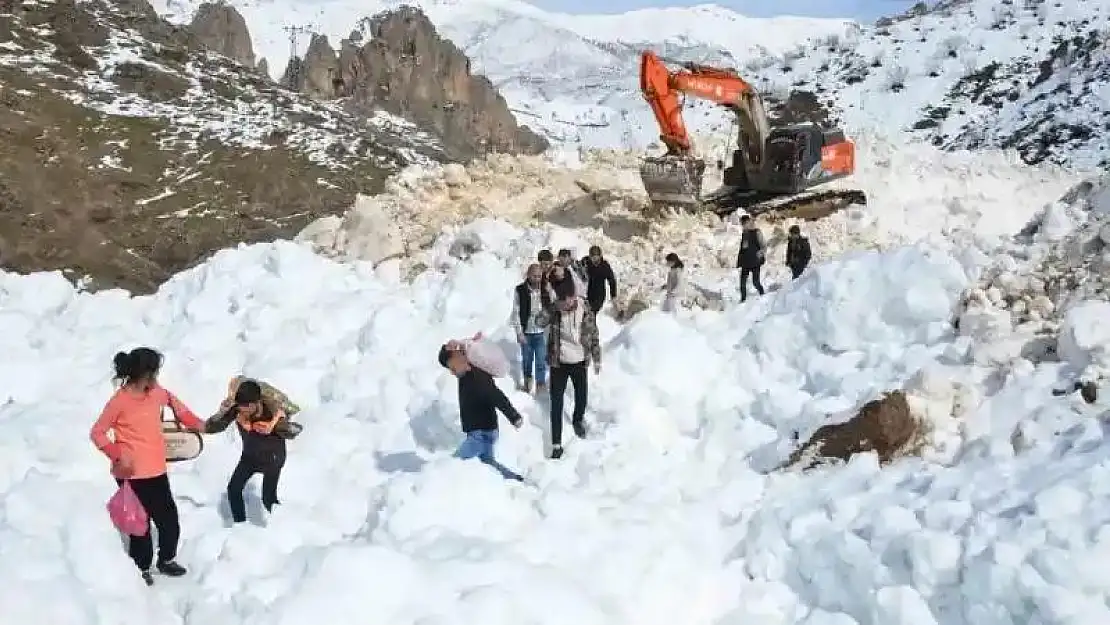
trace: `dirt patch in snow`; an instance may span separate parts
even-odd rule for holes
[[[905,392],[898,390],[889,393],[864,405],[856,416],[846,422],[821,426],[803,445],[793,452],[785,466],[809,469],[829,459],[846,461],[856,454],[875,452],[882,464],[888,463],[907,447],[919,435],[920,423],[912,414]]]

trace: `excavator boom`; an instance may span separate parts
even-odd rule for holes
[[[645,51],[641,54],[640,83],[642,94],[654,113],[666,151],[662,156],[645,158],[641,166],[641,178],[655,207],[673,206],[687,208],[709,207],[721,214],[742,208],[751,213],[766,205],[781,210],[784,196],[796,195],[813,186],[854,173],[854,145],[835,129],[828,131],[803,126],[772,128],[761,96],[753,86],[732,70],[682,62],[680,70],[671,71],[664,60],[653,52]],[[725,170],[725,185],[707,196],[701,194],[706,162],[695,155],[682,114],[682,95],[710,101],[730,109],[736,116],[740,131],[731,166]],[[850,204],[864,197],[858,192],[850,192]],[[769,162],[768,154],[774,154],[773,162]]]

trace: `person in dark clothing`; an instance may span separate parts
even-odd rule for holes
[[[565,248],[558,251],[556,262],[567,270],[569,277],[573,279],[573,283],[575,287],[575,293],[580,297],[586,297],[587,276],[585,268],[581,262],[574,259],[572,250]]]
[[[561,439],[563,420],[563,403],[568,380],[574,388],[574,407],[572,415],[572,424],[575,434],[582,439],[587,435],[587,427],[584,416],[588,400],[588,368],[592,362],[595,374],[600,374],[601,354],[599,335],[594,315],[580,296],[567,289],[560,295],[549,327],[547,345],[547,356],[550,369],[550,412],[552,443],[552,459],[559,459],[563,454]]]
[[[218,433],[224,431],[232,422],[236,423],[242,442],[241,457],[227,484],[227,495],[232,518],[235,523],[243,523],[246,519],[243,491],[250,478],[257,473],[262,473],[262,503],[268,512],[280,502],[277,497],[277,487],[287,454],[286,441],[297,435],[289,427],[282,407],[264,397],[261,385],[256,380],[246,379],[239,383],[233,394],[221,404],[219,412],[206,421],[205,433]]]
[[[599,246],[594,245],[590,247],[588,256],[581,259],[581,264],[585,271],[587,284],[586,299],[595,315],[599,313],[604,305],[606,298],[606,286],[608,286],[608,294],[610,298],[616,298],[616,282],[614,273],[610,265],[603,256]]]
[[[438,362],[458,378],[458,396],[461,425],[466,437],[455,452],[455,456],[461,459],[478,458],[481,462],[494,468],[506,479],[523,481],[523,477],[495,460],[494,452],[499,433],[497,411],[501,411],[515,428],[521,428],[523,418],[505,395],[496,385],[490,374],[471,364],[462,345],[454,341],[441,346],[438,356]]]
[[[812,254],[810,244],[808,238],[802,236],[799,226],[793,224],[789,230],[788,242],[786,252],[786,259],[785,263],[790,269],[792,273],[792,279],[796,279],[800,277],[810,262]]]
[[[740,219],[743,230],[740,248],[737,260],[737,268],[741,270],[740,281],[741,303],[747,300],[747,285],[749,274],[758,293],[763,296],[765,291],[761,283],[761,269],[766,259],[766,245],[761,231],[757,229],[754,222],[749,215],[745,215]]]

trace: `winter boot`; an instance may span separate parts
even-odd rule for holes
[[[578,420],[576,421],[572,421],[572,425],[575,435],[581,438],[586,438],[588,432],[588,428],[584,420]]]
[[[536,384],[535,389],[537,395],[547,392],[547,384],[543,382],[539,382],[541,383]]]
[[[154,585],[154,580],[153,576],[149,570],[145,570],[141,572],[141,577],[144,582],[148,587]]]
[[[533,379],[530,377],[524,377],[522,385],[522,390],[527,393],[531,393],[533,389]]]
[[[164,575],[171,577],[180,577],[188,573],[186,568],[171,560],[164,562],[159,562],[156,566],[157,570]]]
[[[560,459],[563,455],[564,451],[562,445],[554,445],[551,454],[550,459]]]

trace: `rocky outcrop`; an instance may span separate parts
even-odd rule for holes
[[[920,425],[911,412],[905,392],[898,389],[864,405],[856,416],[846,422],[822,426],[799,448],[791,456],[786,466],[795,466],[801,464],[803,468],[811,468],[825,459],[849,460],[853,455],[875,451],[880,462],[885,464],[893,459],[912,442],[919,431]]]
[[[234,60],[247,67],[255,67],[255,57],[251,37],[245,19],[234,7],[221,3],[204,3],[199,7],[190,24],[190,29],[205,47]]]
[[[454,44],[438,35],[434,26],[422,11],[408,6],[382,13],[364,21],[362,29],[341,42],[338,54],[322,36],[315,36],[304,59],[293,59],[286,71],[287,85],[319,98],[345,98],[346,106],[353,112],[367,116],[381,110],[400,115],[439,135],[453,158],[464,160],[489,152],[536,154],[547,148],[548,141],[525,127],[518,125],[506,102],[487,78],[472,74],[469,59]]]

